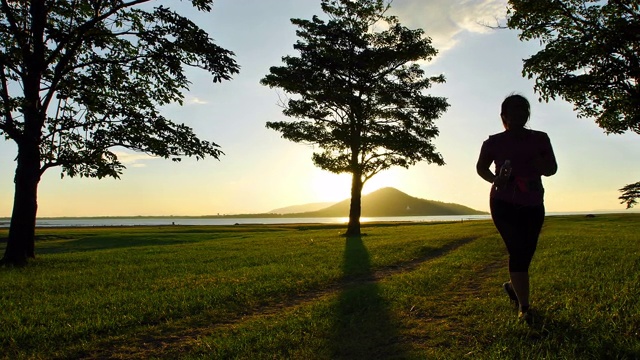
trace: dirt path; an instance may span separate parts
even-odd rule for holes
[[[280,302],[248,310],[244,313],[223,322],[203,324],[191,319],[180,320],[158,326],[136,335],[129,334],[125,336],[107,339],[100,347],[104,350],[100,352],[77,354],[77,358],[104,359],[123,359],[161,357],[167,352],[174,354],[179,353],[181,349],[188,349],[197,344],[199,338],[213,333],[220,328],[232,326],[259,317],[266,317],[334,295],[347,288],[376,282],[394,275],[413,271],[423,264],[446,255],[473,241],[478,238],[465,238],[453,242],[422,257],[398,264],[380,268],[362,276],[352,276],[344,278],[323,288],[307,292]],[[470,292],[478,291],[477,287],[471,282],[462,287],[466,294],[460,293],[454,296],[468,296]],[[491,264],[487,269],[487,273],[498,264]]]

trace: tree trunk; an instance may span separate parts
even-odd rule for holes
[[[35,258],[35,231],[37,208],[37,190],[40,177],[40,170],[39,149],[37,143],[33,144],[25,144],[19,145],[18,152],[18,157],[15,180],[15,188],[14,201],[8,240],[4,256],[0,263],[5,265],[22,266],[26,264],[28,258]]]
[[[40,145],[48,104],[41,103],[41,91],[46,92],[46,88],[41,89],[42,79],[47,70],[46,56],[45,29],[47,23],[48,7],[45,0],[31,0],[29,5],[30,27],[26,36],[22,39],[23,47],[28,44],[28,50],[23,49],[22,84],[24,98],[20,103],[20,111],[24,116],[22,129],[16,129],[17,135],[11,137],[18,145],[17,167],[14,180],[15,186],[14,202],[6,250],[0,264],[21,266],[26,264],[28,258],[35,258],[35,229],[37,209],[37,189],[41,177],[40,160]]]
[[[360,223],[361,211],[361,203],[363,183],[360,172],[354,172],[352,175],[351,198],[349,216],[349,221],[346,236],[356,236],[361,235]]]

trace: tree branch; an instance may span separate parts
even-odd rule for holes
[[[68,126],[57,128],[53,131],[46,135],[42,137],[43,140],[55,137],[56,134],[77,129],[103,124],[119,124],[125,122],[122,120],[107,120],[101,119],[103,120],[97,120],[93,122],[88,122],[78,123],[74,126]]]
[[[640,182],[635,182],[637,183],[627,185],[618,190],[623,194],[618,198],[621,200],[621,204],[626,204],[627,209],[631,208],[637,203],[637,199],[640,198]]]
[[[74,36],[69,36],[67,41],[61,41],[46,61],[48,65],[61,54],[63,49],[67,49],[58,61],[54,69],[54,74],[50,85],[50,89],[44,97],[43,102],[45,106],[49,105],[54,95],[55,91],[53,91],[66,73],[64,70],[68,65],[71,60],[76,54],[78,49],[83,42],[87,32],[94,27],[97,23],[106,19],[110,16],[116,13],[122,9],[147,2],[152,0],[135,0],[127,3],[123,3],[112,8],[103,14],[95,17],[82,24],[77,27]],[[67,47],[68,43],[72,45]]]
[[[2,11],[5,15],[9,24],[11,31],[14,35],[17,43],[21,50],[24,59],[28,58],[29,50],[29,46],[28,41],[26,36],[22,36],[23,34],[20,30],[18,26],[17,22],[9,5],[7,0],[0,0]]]
[[[13,117],[9,108],[10,102],[10,96],[8,92],[8,81],[6,77],[4,64],[0,64],[0,79],[1,85],[0,92],[0,96],[5,105],[3,106],[5,122],[0,128],[8,134],[12,138],[18,133],[14,133],[15,127],[14,121]]]

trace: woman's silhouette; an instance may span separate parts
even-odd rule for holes
[[[557,172],[557,164],[549,138],[546,133],[525,128],[530,116],[530,105],[527,99],[520,95],[510,95],[503,101],[500,114],[505,131],[491,136],[483,143],[476,167],[478,175],[492,184],[490,194],[490,206],[492,219],[504,242],[509,254],[509,265],[510,281],[502,285],[510,297],[519,307],[519,317],[527,322],[531,321],[531,313],[529,307],[529,278],[528,269],[535,251],[545,215],[544,202],[544,190],[540,176],[551,176]],[[495,163],[495,173],[490,170],[491,163]]]

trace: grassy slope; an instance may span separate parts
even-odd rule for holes
[[[490,221],[445,224],[375,225],[366,227],[367,237],[346,239],[338,235],[344,230],[336,226],[303,226],[167,227],[90,229],[39,229],[38,259],[23,269],[0,269],[0,356],[7,358],[93,357],[274,358],[439,358],[545,358],[594,359],[607,358],[632,359],[640,357],[640,248],[636,231],[639,215],[607,215],[590,219],[582,217],[549,217],[532,268],[533,302],[540,314],[532,327],[518,322],[499,286],[506,277],[504,248]]]

